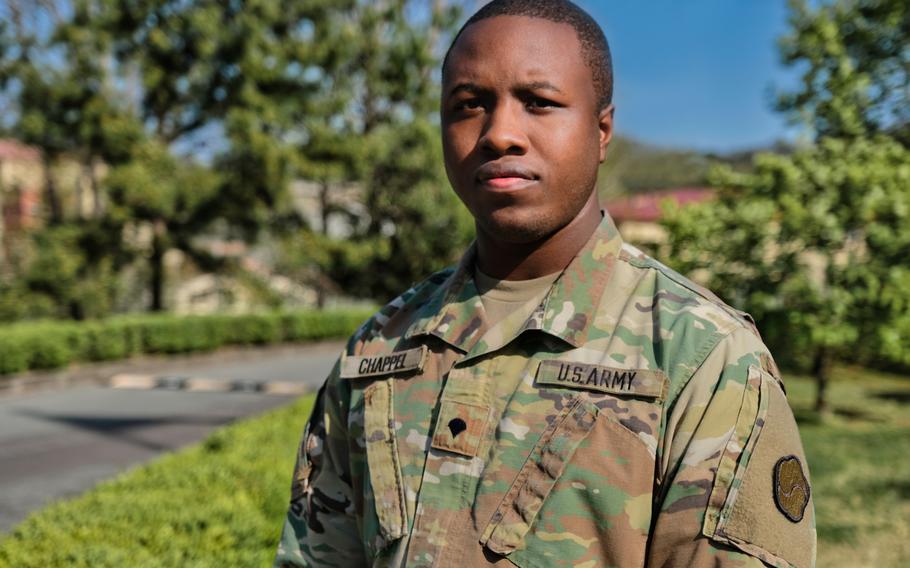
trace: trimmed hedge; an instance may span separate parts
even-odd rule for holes
[[[150,568],[229,566],[234,567],[271,566],[289,499],[291,477],[298,443],[314,399],[308,395],[287,406],[214,432],[204,443],[157,460],[104,483],[72,500],[60,501],[31,516],[0,540],[0,567],[30,568],[47,567],[96,568],[134,566]]]
[[[335,309],[322,311],[281,312],[239,315],[181,316],[162,314],[118,317],[99,321],[73,322],[50,321],[17,323],[0,328],[0,375],[30,370],[59,368],[75,362],[107,361],[121,359],[140,354],[173,354],[206,351],[229,345],[257,345],[347,337],[372,313],[372,309]]]

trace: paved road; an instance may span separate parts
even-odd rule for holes
[[[219,393],[153,390],[119,390],[96,386],[83,386],[70,389],[0,398],[0,532],[5,532],[31,512],[58,498],[76,495],[131,466],[140,464],[162,453],[200,440],[217,427],[290,401],[291,397],[252,393]],[[232,380],[301,381],[316,389],[330,369],[341,347],[338,342],[310,347],[248,351],[154,362],[142,361],[141,371]]]

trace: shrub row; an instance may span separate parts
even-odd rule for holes
[[[256,345],[347,337],[371,314],[366,308],[337,310],[287,312],[241,315],[179,316],[164,314],[118,317],[105,320],[81,322],[66,322],[54,321],[17,323],[0,328],[0,375],[30,370],[59,368],[74,362],[105,361],[121,359],[140,354],[170,354],[206,351],[229,345]]]

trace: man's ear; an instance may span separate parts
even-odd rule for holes
[[[606,153],[607,147],[612,138],[613,132],[613,126],[614,106],[612,103],[604,107],[599,113],[598,118],[599,132],[600,130],[599,141],[599,160],[602,164],[606,157]]]

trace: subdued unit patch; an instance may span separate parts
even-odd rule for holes
[[[778,459],[774,469],[774,495],[775,503],[783,515],[792,522],[797,523],[802,520],[806,507],[809,503],[810,487],[805,475],[799,458],[793,455],[789,455]]]

